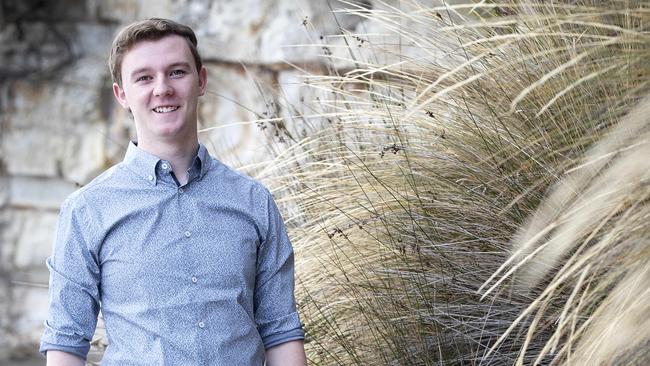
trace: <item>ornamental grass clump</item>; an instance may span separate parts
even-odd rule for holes
[[[558,182],[527,224],[520,229],[513,243],[514,254],[492,277],[495,281],[494,289],[513,274],[519,291],[535,291],[533,300],[504,333],[497,343],[508,338],[511,332],[521,326],[521,320],[530,316],[533,320],[525,333],[526,339],[518,364],[522,363],[529,344],[540,344],[544,346],[534,364],[539,364],[543,357],[549,356],[558,363],[590,365],[613,364],[646,365],[650,362],[650,215],[650,99],[646,98],[585,153],[582,162],[565,173],[565,177]],[[543,318],[553,320],[552,324],[542,322]],[[553,335],[549,338],[546,331],[550,329]]]
[[[297,296],[308,339],[306,346],[310,362],[326,365],[411,364],[416,365],[572,363],[589,355],[605,363],[618,359],[640,360],[647,348],[648,278],[648,107],[632,110],[649,91],[650,60],[649,7],[641,1],[457,3],[432,7],[416,1],[377,3],[372,11],[346,2],[347,12],[370,19],[367,33],[345,33],[326,48],[329,62],[342,73],[326,76],[307,76],[305,83],[319,97],[308,103],[313,113],[300,118],[323,121],[299,139],[295,133],[278,151],[271,167],[259,175],[281,198],[296,253]],[[612,331],[637,337],[634,341],[606,336]]]

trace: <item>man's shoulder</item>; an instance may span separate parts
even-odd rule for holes
[[[246,190],[254,190],[256,193],[264,195],[270,194],[265,185],[258,180],[250,176],[243,172],[231,167],[212,156],[211,167],[207,174],[211,177],[209,178],[226,185],[231,189]]]
[[[84,202],[90,200],[105,199],[106,195],[110,193],[120,182],[123,179],[121,170],[123,170],[122,163],[119,163],[106,170],[86,184],[68,196],[64,202],[64,204],[74,204],[76,205],[83,201]]]

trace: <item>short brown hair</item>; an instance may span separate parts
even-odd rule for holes
[[[114,82],[122,87],[121,66],[125,54],[137,43],[146,40],[157,40],[172,34],[179,35],[185,39],[193,56],[196,65],[197,73],[202,68],[202,61],[197,48],[197,39],[195,34],[191,28],[182,24],[167,19],[157,18],[151,18],[133,23],[124,28],[118,33],[113,42],[109,58],[109,68]]]

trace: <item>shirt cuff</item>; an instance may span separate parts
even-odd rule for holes
[[[265,349],[267,349],[277,345],[291,341],[298,340],[304,340],[304,332],[301,328],[297,328],[287,332],[270,335],[263,340],[264,345]]]
[[[72,346],[68,346],[53,344],[45,342],[41,342],[39,351],[42,355],[46,357],[47,351],[52,350],[63,351],[77,356],[81,358],[85,361],[90,348],[90,346],[80,346],[76,347]]]

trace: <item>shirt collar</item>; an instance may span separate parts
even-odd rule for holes
[[[128,146],[123,162],[126,166],[136,174],[150,183],[155,186],[158,179],[156,169],[161,159],[150,153],[137,147],[137,144],[133,141],[131,141]],[[200,167],[199,179],[202,178],[209,169],[211,161],[211,158],[207,150],[204,145],[199,143],[199,148],[196,156],[190,169],[198,168]]]
[[[198,159],[200,164],[200,174],[199,178],[201,178],[206,174],[210,167],[212,159],[207,149],[203,144],[199,143],[199,148],[194,163],[196,166],[196,159]]]

